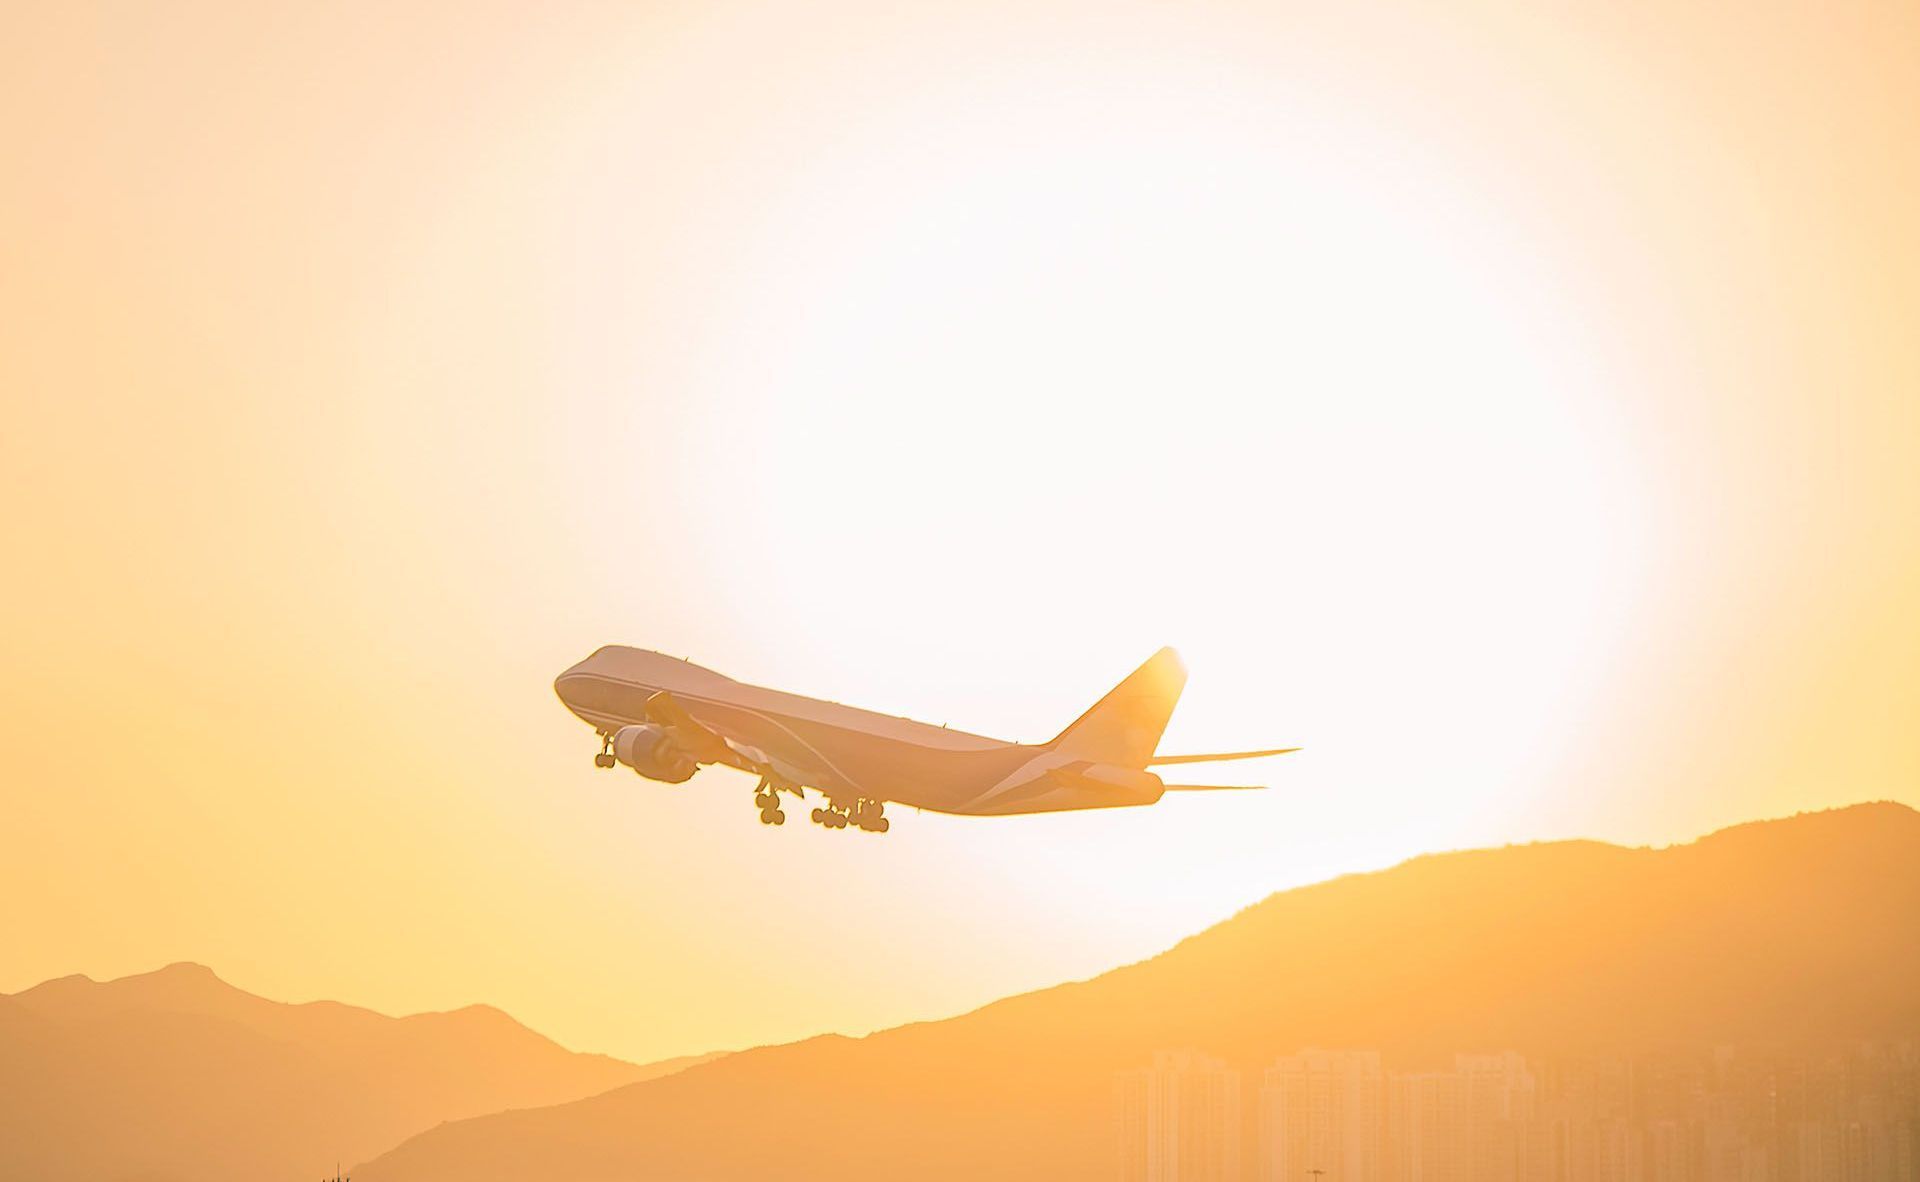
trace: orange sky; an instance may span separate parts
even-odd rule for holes
[[[1570,835],[1664,843],[1736,820],[1877,797],[1920,804],[1920,218],[1920,12],[1909,6],[1461,5],[818,5],[10,6],[0,20],[0,285],[4,587],[0,991],[75,970],[103,977],[193,957],[254,991],[410,1010],[488,1000],[568,1043],[643,1058],[928,1017],[1145,954],[1273,889],[1433,848]],[[732,675],[1016,739],[1045,739],[1161,643],[1181,647],[1193,676],[1168,747],[1304,743],[1306,752],[1258,770],[1281,790],[1103,815],[996,821],[907,816],[886,839],[754,824],[748,782],[719,770],[676,789],[591,769],[592,736],[552,699],[556,671],[610,640],[686,654]]]

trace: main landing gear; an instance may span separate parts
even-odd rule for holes
[[[814,809],[810,815],[815,823],[831,829],[844,829],[850,824],[859,829],[870,832],[885,833],[890,829],[890,822],[884,815],[884,803],[860,799],[849,806],[837,801],[830,801],[826,807]]]
[[[812,810],[810,819],[826,828],[841,829],[851,826],[868,832],[885,833],[890,829],[890,821],[884,816],[884,802],[860,798],[849,803],[843,799],[830,798],[826,805]],[[791,792],[798,796],[803,795],[802,788],[764,776],[757,785],[754,800],[762,824],[779,826],[785,823],[786,815],[781,806],[781,792]]]
[[[612,735],[602,732],[603,750],[594,756],[594,763],[597,768],[605,769],[614,767],[617,761],[612,749]]]
[[[777,789],[766,779],[762,777],[754,798],[756,806],[760,809],[760,820],[762,824],[783,825],[787,816],[781,808]]]

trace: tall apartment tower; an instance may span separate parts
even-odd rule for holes
[[[1258,1106],[1258,1182],[1299,1182],[1315,1170],[1341,1182],[1384,1182],[1385,1130],[1385,1081],[1378,1052],[1307,1050],[1278,1060],[1263,1073]]]
[[[1116,1085],[1119,1178],[1124,1182],[1240,1182],[1241,1100],[1239,1073],[1220,1061],[1191,1051],[1156,1053],[1151,1067],[1124,1073]]]
[[[1467,1080],[1457,1072],[1421,1072],[1392,1075],[1389,1082],[1387,1113],[1388,1137],[1387,1182],[1478,1182],[1470,1171]]]
[[[1475,1182],[1521,1182],[1532,1177],[1542,1154],[1536,1142],[1536,1083],[1523,1057],[1513,1052],[1456,1056],[1456,1072],[1464,1079],[1470,1173]]]

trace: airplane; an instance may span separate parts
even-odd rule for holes
[[[1250,785],[1166,784],[1150,767],[1260,758],[1298,750],[1291,748],[1160,756],[1156,749],[1186,680],[1186,671],[1174,649],[1162,648],[1052,740],[1042,744],[1014,743],[743,683],[689,661],[642,649],[613,645],[600,648],[559,675],[554,688],[567,710],[594,727],[602,741],[596,767],[626,766],[647,779],[682,784],[705,765],[725,765],[759,777],[754,796],[762,824],[783,825],[782,793],[802,798],[809,787],[825,798],[810,819],[826,828],[888,832],[887,803],[953,815],[992,816],[1154,804],[1167,791],[1243,789]]]

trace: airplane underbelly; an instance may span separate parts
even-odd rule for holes
[[[1158,793],[1151,796],[1119,794],[1109,790],[1076,788],[1051,789],[1038,795],[1013,799],[1000,799],[977,807],[960,810],[967,815],[993,816],[1153,805],[1159,798]]]
[[[963,811],[978,815],[999,815],[1149,805],[1158,802],[1166,788],[1158,776],[1147,770],[1081,761],[1054,763],[1037,760],[980,795]]]

